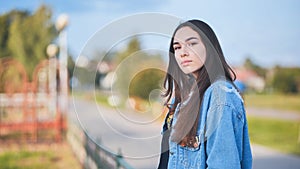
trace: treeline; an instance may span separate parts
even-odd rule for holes
[[[110,67],[110,71],[103,73],[97,71],[95,78],[90,78],[85,75],[89,73],[82,73],[88,71],[88,69],[83,69],[77,68],[75,77],[79,79],[80,83],[86,83],[89,81],[88,79],[94,80],[96,87],[102,89],[111,89],[115,92],[126,98],[134,98],[148,100],[150,96],[156,89],[160,90],[162,88],[162,84],[165,73],[164,72],[165,64],[162,57],[160,53],[151,53],[142,49],[141,45],[140,36],[134,36],[127,39],[126,47],[121,50],[117,50],[111,53],[103,53],[99,52],[99,54],[94,56],[95,61],[91,60],[89,65],[95,70],[97,66],[100,63],[106,62]],[[104,78],[110,73],[111,71],[114,75],[114,82],[107,86],[103,86],[102,83],[108,78]],[[96,58],[102,58],[104,54],[106,56],[100,61]]]
[[[260,66],[256,64],[249,58],[248,57],[245,61],[243,66],[247,69],[252,70],[265,80],[266,86],[265,84],[265,89],[264,91],[268,93],[275,93],[273,92],[288,94],[298,94],[300,91],[300,67],[288,67],[276,66],[272,68],[267,69]]]
[[[36,11],[32,13],[28,11],[17,10],[13,10],[7,13],[2,14],[0,17],[0,58],[7,57],[11,57],[17,60],[23,64],[30,79],[34,69],[38,63],[42,60],[47,58],[46,51],[47,46],[54,41],[58,34],[55,28],[54,24],[51,19],[52,15],[51,9],[44,5],[41,5]]]
[[[278,67],[276,67],[272,69],[273,73],[270,85],[276,92],[289,93],[299,93],[300,91],[300,68],[287,68],[276,66]]]
[[[113,64],[118,67],[117,74],[116,87],[122,94],[126,96],[128,94],[129,97],[136,97],[147,100],[151,97],[152,92],[158,89],[160,90],[162,86],[161,85],[165,74],[162,70],[165,65],[164,65],[162,57],[160,54],[151,54],[147,52],[142,50],[141,46],[141,42],[139,41],[138,37],[132,37],[129,42],[125,50],[117,52],[116,56],[113,60]]]

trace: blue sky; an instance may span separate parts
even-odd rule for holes
[[[74,57],[78,56],[86,43],[93,34],[106,25],[123,17],[139,13],[152,12],[167,14],[186,20],[188,19],[197,18],[205,21],[211,25],[215,31],[219,39],[225,55],[227,59],[231,64],[238,65],[242,63],[246,56],[250,56],[253,61],[262,66],[272,66],[276,65],[289,66],[300,66],[300,24],[299,20],[300,16],[300,1],[296,0],[279,0],[275,1],[267,0],[263,1],[255,0],[248,1],[232,0],[228,1],[216,0],[209,1],[195,0],[166,0],[162,1],[158,0],[88,0],[84,1],[58,0],[0,0],[0,15],[15,8],[32,11],[36,10],[41,3],[49,4],[54,13],[53,20],[61,13],[65,13],[69,15],[70,19],[70,24],[67,29],[69,48],[71,53]],[[167,50],[168,44],[167,38],[156,43],[151,39],[143,41],[143,45],[147,48],[155,43],[157,48],[161,48],[161,50]]]

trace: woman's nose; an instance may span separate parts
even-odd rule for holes
[[[189,55],[189,53],[186,46],[183,46],[182,49],[181,53],[181,57],[185,57]]]

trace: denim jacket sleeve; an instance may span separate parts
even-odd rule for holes
[[[239,135],[242,133],[235,133],[241,131],[243,127],[243,122],[234,117],[234,110],[230,106],[224,105],[220,105],[210,112],[208,113],[216,113],[212,111],[223,111],[218,125],[211,135],[207,136],[206,149],[207,157],[207,161],[206,161],[208,169],[222,169],[226,168],[235,169],[241,169],[241,140]],[[222,109],[221,106],[225,106]],[[209,124],[207,124],[209,129]]]
[[[208,169],[252,169],[252,158],[250,144],[249,140],[248,133],[247,121],[245,115],[245,111],[241,99],[237,97],[236,93],[232,92],[227,92],[224,97],[227,98],[221,102],[217,103],[218,98],[213,98],[214,105],[210,107],[207,113],[206,134],[206,153],[207,157],[206,161],[206,165]]]

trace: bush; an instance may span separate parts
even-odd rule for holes
[[[296,68],[276,68],[272,83],[272,85],[276,91],[284,93],[298,93],[300,89],[300,78],[299,80],[300,74],[300,69]]]
[[[129,91],[129,95],[131,96],[135,96],[143,99],[148,100],[149,96],[152,90],[159,89],[161,88],[160,85],[162,81],[164,76],[164,72],[160,70],[156,69],[148,69],[138,73],[133,79],[130,84]]]

